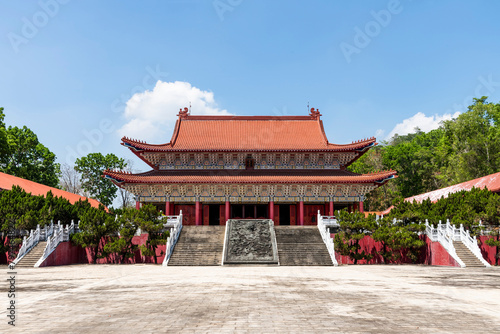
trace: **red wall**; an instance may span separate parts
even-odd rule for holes
[[[92,263],[91,249],[89,248],[84,249],[81,247],[72,245],[71,242],[62,242],[58,246],[40,266],[52,266],[76,264],[81,264],[83,263],[88,264]],[[124,262],[125,264],[146,263],[154,263],[154,258],[151,256],[143,256],[139,250],[137,250],[134,257],[128,259]],[[97,259],[97,264],[110,264],[112,263],[117,264],[121,263],[120,257],[113,254],[101,259]],[[132,243],[136,245],[143,245],[147,240],[149,234],[143,234],[140,236],[136,236],[132,239]],[[164,255],[160,255],[162,252],[165,253],[166,245],[162,245],[157,247],[158,264],[162,264],[164,259]],[[101,243],[105,242],[104,238]]]
[[[426,246],[423,250],[420,258],[416,263],[431,265],[452,266],[459,267],[459,265],[448,253],[439,242],[431,242],[429,238],[425,235],[421,236],[426,243]],[[361,250],[373,255],[373,258],[369,261],[363,260],[359,260],[357,264],[383,264],[384,262],[382,257],[376,253],[382,250],[382,244],[373,240],[372,236],[365,236],[360,242]],[[341,255],[337,252],[335,252],[335,256],[339,264],[354,264],[353,260],[346,256]],[[412,263],[412,261],[402,255],[398,260],[390,263],[396,264]],[[331,234],[333,239],[334,234]]]
[[[487,239],[493,238],[490,236],[480,236],[478,237],[477,237],[479,241],[479,246],[481,250],[484,259],[490,263],[492,265],[496,265],[497,260],[496,257],[497,251],[497,247],[491,246],[486,245],[485,242]]]

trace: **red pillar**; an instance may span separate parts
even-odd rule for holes
[[[201,206],[199,200],[196,200],[195,205],[195,224],[197,225],[201,225]]]
[[[166,216],[170,215],[170,201],[167,200],[165,204],[165,214]]]
[[[304,204],[302,200],[299,203],[299,225],[304,225]]]
[[[139,210],[140,208],[140,202],[138,201],[136,201],[136,209]]]
[[[364,211],[364,202],[362,201],[360,202],[359,203],[359,210],[362,214]]]
[[[353,212],[359,211],[358,210],[358,205],[359,204],[355,203],[353,205]]]
[[[353,210],[352,211],[352,206],[350,203],[348,206],[348,211],[350,214]]]
[[[331,200],[329,203],[329,216],[334,216],[334,202]]]
[[[274,201],[271,200],[269,203],[269,219],[273,220],[274,222]]]
[[[229,218],[230,220],[230,203],[231,202],[227,201],[225,203],[225,220],[226,222]],[[225,221],[224,224],[222,225],[225,225]]]

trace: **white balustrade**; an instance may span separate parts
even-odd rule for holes
[[[321,216],[320,212],[318,209],[317,223],[320,233],[325,244],[327,248],[331,259],[334,266],[338,266],[338,263],[335,257],[335,253],[333,240],[328,230],[328,227],[333,226],[339,226],[334,216]]]
[[[57,225],[52,228],[53,232],[51,237],[47,238],[47,243],[42,256],[35,265],[35,267],[39,267],[47,258],[57,247],[61,242],[65,242],[70,240],[70,235],[76,231],[74,221],[72,221],[70,225],[62,226],[59,220]]]
[[[450,255],[459,263],[461,267],[465,267],[465,265],[461,259],[457,255],[452,241],[461,241],[483,264],[487,267],[492,267],[483,257],[475,236],[471,238],[470,232],[465,230],[462,224],[458,228],[451,224],[449,220],[443,225],[440,221],[436,229],[426,221],[426,234],[433,242],[440,242]]]
[[[171,228],[170,235],[167,240],[166,246],[165,257],[163,262],[163,266],[167,266],[170,258],[172,254],[181,232],[182,228],[182,209],[178,216],[167,216],[167,221],[163,226]]]
[[[53,221],[51,224],[42,228],[40,228],[39,224],[35,230],[31,230],[28,237],[24,236],[22,244],[20,249],[16,258],[12,263],[15,265],[27,254],[41,241],[44,241],[52,235],[53,231]]]

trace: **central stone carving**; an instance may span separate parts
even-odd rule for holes
[[[238,220],[230,219],[228,222],[224,258],[224,264],[278,264],[278,256],[276,240],[274,229],[274,224],[272,220],[260,220],[252,219]]]

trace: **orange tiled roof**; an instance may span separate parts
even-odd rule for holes
[[[117,183],[139,183],[143,184],[164,183],[376,183],[383,183],[389,179],[396,177],[396,171],[392,170],[368,174],[358,174],[343,170],[326,170],[321,170],[174,170],[164,171],[153,170],[148,172],[137,174],[133,174],[125,172],[108,170],[104,171],[104,176],[112,179]]]
[[[493,174],[489,175],[479,178],[437,190],[407,198],[405,198],[405,201],[412,202],[414,201],[421,202],[424,200],[429,199],[434,203],[442,197],[446,198],[449,194],[461,191],[462,190],[471,190],[473,187],[482,189],[486,187],[489,190],[493,192],[500,192],[500,172]]]
[[[71,193],[66,191],[51,187],[31,181],[21,178],[0,172],[0,189],[11,190],[13,186],[18,186],[25,190],[28,193],[39,196],[40,195],[46,196],[46,195],[50,190],[54,196],[58,197],[62,197],[66,199],[73,204],[80,200],[85,201],[87,198],[89,202],[93,207],[98,208],[99,204],[101,203],[96,200]]]
[[[317,116],[192,116],[186,114],[178,119],[170,142],[162,145],[152,145],[141,141],[130,139],[126,137],[122,138],[122,144],[135,151],[141,150],[150,151],[344,151],[363,150],[376,144],[374,137],[344,145],[331,144],[327,141],[322,122]]]

